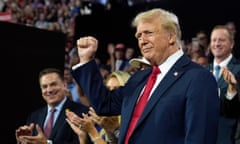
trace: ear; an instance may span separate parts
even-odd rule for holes
[[[231,48],[232,50],[235,44],[235,41],[233,41],[231,45]]]
[[[169,37],[169,44],[172,45],[176,43],[176,35],[174,34],[170,34]]]

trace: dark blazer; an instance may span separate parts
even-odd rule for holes
[[[236,129],[237,121],[238,117],[239,119],[240,111],[240,104],[238,95],[235,96],[232,100],[228,100],[226,97],[226,96],[228,85],[223,78],[223,76],[221,76],[217,83],[220,90],[220,116],[218,132],[218,139],[217,144],[234,144],[234,137]],[[240,63],[237,59],[233,57],[227,66],[230,71],[234,74],[238,82],[238,84],[240,84]],[[207,67],[208,70],[213,71],[213,63],[210,63]],[[238,92],[240,89],[239,85],[238,85]]]
[[[79,144],[79,140],[77,135],[74,132],[66,121],[65,109],[69,109],[74,112],[80,116],[83,112],[86,113],[88,112],[88,108],[81,104],[76,103],[71,101],[72,100],[67,99],[67,100],[64,104],[60,113],[57,119],[51,134],[49,139],[53,141],[53,144]],[[37,124],[43,129],[44,122],[47,115],[47,106],[45,106],[35,111],[31,114],[30,115],[27,120],[27,124],[33,123]],[[37,131],[35,129],[34,131],[34,135],[37,135]]]
[[[237,126],[235,137],[235,144],[240,144],[240,117],[239,115]],[[239,96],[240,98],[240,93]]]
[[[214,78],[210,72],[199,65],[191,61],[188,57],[184,55],[179,59],[169,71],[153,93],[140,118],[133,133],[130,138],[129,144],[141,144],[145,143],[154,144],[215,144],[216,140],[219,109],[219,101],[217,89],[217,84]],[[123,144],[134,107],[140,93],[143,88],[152,69],[148,69],[136,72],[128,81],[125,86],[111,92],[105,87],[97,66],[95,62],[91,61],[75,69],[72,73],[76,80],[81,86],[96,110],[100,114],[105,114],[112,115],[121,114],[121,121],[120,134],[118,143]]]

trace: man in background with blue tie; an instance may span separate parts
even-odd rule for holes
[[[212,74],[207,70],[201,66],[193,62],[184,54],[181,44],[181,31],[177,16],[170,12],[160,8],[156,8],[139,13],[134,19],[132,24],[136,29],[135,37],[137,38],[140,51],[143,56],[151,63],[152,67],[144,70],[138,71],[130,77],[126,85],[110,92],[104,84],[103,79],[100,73],[97,65],[94,59],[98,45],[98,40],[91,36],[82,37],[77,40],[78,51],[80,63],[72,67],[73,71],[73,75],[78,83],[81,87],[96,111],[100,115],[117,115],[121,114],[120,134],[118,144],[141,144],[145,143],[154,144],[216,144],[216,139],[219,114],[219,102],[217,84]],[[147,103],[141,100],[145,96],[149,81],[153,82],[153,87],[149,95],[146,99]],[[139,103],[145,103],[140,108]],[[156,82],[153,81],[155,76]]]
[[[65,119],[66,119],[65,110],[69,109],[69,110],[73,111],[80,116],[84,113],[88,112],[88,108],[81,104],[76,103],[67,98],[66,93],[67,87],[64,81],[64,77],[63,72],[57,69],[53,68],[47,68],[42,70],[39,74],[39,82],[43,98],[46,102],[46,106],[42,107],[30,114],[27,120],[26,125],[19,127],[16,131],[16,139],[19,144],[75,144],[79,144],[79,140],[77,136],[68,124]],[[87,136],[83,134],[86,138],[87,141]]]
[[[232,55],[232,51],[234,44],[234,35],[229,30],[226,26],[220,25],[216,25],[213,29],[211,33],[210,44],[210,49],[214,57],[213,62],[208,65],[206,68],[213,72],[214,75],[218,84],[219,89],[220,107],[220,116],[218,130],[218,135],[217,144],[235,144],[235,140],[234,137],[237,126],[237,120],[240,116],[240,108],[239,95],[238,95],[240,88],[240,62]],[[228,78],[231,77],[231,79]]]

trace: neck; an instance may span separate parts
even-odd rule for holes
[[[226,56],[216,57],[215,56],[214,61],[218,64],[219,64],[227,58],[230,54]]]

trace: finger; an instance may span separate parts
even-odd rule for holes
[[[90,111],[89,115],[90,114],[92,120],[94,120],[94,122],[97,122],[101,120],[101,118],[97,115],[95,113],[91,113]]]
[[[75,117],[77,117],[75,113],[70,111],[66,112],[66,115],[68,118],[69,119],[72,121]]]
[[[91,109],[90,109],[88,113],[92,116],[97,118],[98,117],[99,117],[93,108]]]
[[[89,42],[97,44],[98,42],[99,41],[95,38],[91,36],[88,36],[87,38],[88,42]]]
[[[43,134],[43,132],[39,125],[37,123],[36,125],[36,129],[38,133],[39,135],[39,133],[42,134]]]
[[[74,126],[79,126],[77,125],[81,124],[81,118],[75,115],[76,116],[71,117],[71,119],[68,119],[70,123],[76,125]]]
[[[94,109],[92,108],[94,107],[90,107],[89,110],[95,113],[96,113]]]
[[[22,136],[21,138],[25,140],[25,141],[29,143],[37,138],[35,137],[37,136]]]
[[[34,123],[32,123],[29,125],[30,129],[34,129]]]
[[[225,81],[227,81],[227,72],[225,71],[223,71],[223,74],[222,74]]]
[[[77,45],[79,48],[86,47],[87,43],[87,37],[84,37],[77,40]]]
[[[19,128],[25,130],[29,128],[29,126],[27,125],[25,125]]]
[[[87,114],[83,113],[82,114],[83,118],[87,118],[89,116]]]
[[[89,115],[90,115],[95,118],[99,117],[98,116],[97,114],[91,111],[89,111]]]
[[[229,72],[226,72],[226,78],[227,82],[231,82],[230,81],[231,76]]]
[[[66,119],[67,122],[72,128],[74,124],[68,119]]]

